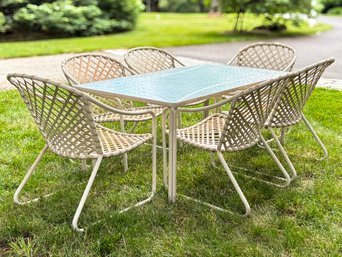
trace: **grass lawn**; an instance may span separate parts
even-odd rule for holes
[[[177,204],[168,204],[167,194],[162,185],[162,154],[158,151],[158,190],[156,198],[150,203],[123,214],[116,214],[114,210],[128,205],[148,195],[150,184],[150,147],[145,145],[129,154],[130,170],[123,174],[119,157],[108,158],[102,164],[80,219],[80,226],[87,225],[85,234],[78,234],[71,229],[71,221],[91,171],[81,172],[79,163],[74,163],[50,153],[46,155],[25,189],[23,196],[32,197],[56,191],[52,196],[26,206],[15,206],[12,199],[15,190],[45,143],[16,91],[8,91],[0,93],[0,248],[0,256],[342,256],[342,177],[341,154],[342,150],[341,121],[342,92],[317,88],[306,106],[305,112],[329,150],[330,158],[326,161],[316,161],[322,153],[304,125],[300,122],[288,135],[286,148],[299,174],[298,178],[287,188],[279,188],[237,175],[237,179],[251,204],[252,212],[249,218],[212,210],[179,197]],[[178,191],[241,212],[241,205],[222,167],[215,169],[209,166],[209,153],[188,146],[178,149]],[[248,150],[224,155],[229,164],[271,174],[280,174],[278,169],[265,150],[254,147]],[[186,124],[190,122],[189,116],[184,118]],[[100,223],[88,226],[100,218]],[[146,130],[143,124],[137,130]]]
[[[150,45],[158,47],[223,42],[242,41],[263,38],[269,38],[283,36],[296,36],[312,34],[322,31],[328,30],[330,26],[322,24],[313,27],[303,24],[300,27],[290,26],[287,32],[270,34],[250,33],[245,33],[235,34],[230,32],[233,26],[233,16],[210,17],[206,14],[177,14],[163,13],[159,14],[153,13],[143,13],[140,16],[136,30],[124,33],[110,35],[90,37],[57,39],[43,40],[20,42],[4,42],[0,43],[0,58],[8,58],[28,56],[56,54],[61,53],[94,51],[96,50],[120,48],[127,48],[145,45]],[[262,19],[251,15],[246,18],[245,27],[248,30],[261,24]]]

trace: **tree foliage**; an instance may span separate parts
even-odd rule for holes
[[[330,9],[340,7],[342,7],[342,0],[321,0],[321,3],[323,6],[322,12],[325,13],[327,13]]]
[[[0,0],[0,13],[4,13],[5,21],[2,25],[0,14],[0,32],[9,32],[26,31],[41,32],[50,34],[83,35],[95,35],[115,32],[133,29],[139,13],[142,8],[141,0],[48,0]]]
[[[304,13],[310,15],[313,8],[311,0],[300,0],[302,1],[294,0],[232,0],[222,0],[223,10],[228,13],[236,13],[234,31],[243,30],[243,17],[245,13],[263,14],[265,16],[266,22],[279,24],[284,22],[285,18],[280,14],[287,14]],[[293,18],[293,14],[291,17]]]

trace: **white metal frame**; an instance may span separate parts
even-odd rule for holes
[[[197,108],[171,108],[169,122],[169,162],[168,184],[169,192],[169,198],[172,202],[176,202],[176,164],[177,142],[177,122],[174,121],[178,112],[201,112],[219,108],[224,105],[230,102],[245,92],[242,93],[219,102],[205,107]],[[227,163],[224,159],[219,145],[215,151],[220,161],[239,196],[245,208],[245,215],[250,214],[250,206]],[[291,177],[278,159],[261,134],[260,132],[259,135],[260,139],[265,146],[267,151],[279,168],[284,178],[285,183],[278,186],[288,186],[291,181]],[[164,123],[163,128],[163,158],[164,162],[163,169],[164,170],[163,174],[166,175],[167,164],[165,164],[166,156],[166,143],[165,139],[166,127]],[[231,212],[228,210],[187,196],[183,196],[186,198],[208,206],[217,210]],[[282,153],[290,167],[291,172],[296,175],[295,170],[285,151],[283,149]],[[293,73],[277,78],[279,79],[285,79],[295,75]],[[211,152],[211,164],[214,164],[213,159],[213,152]],[[271,83],[278,79],[274,79],[263,83]],[[278,139],[276,139],[277,144],[282,148]],[[164,176],[164,184],[167,180]],[[163,120],[165,123],[165,116],[163,116]],[[270,184],[274,184],[271,182],[265,181]],[[248,90],[252,90],[252,88]]]
[[[61,88],[81,97],[82,101],[85,101],[85,106],[88,106],[88,102],[98,105],[100,107],[112,112],[118,113],[122,115],[140,115],[148,113],[152,116],[152,131],[151,135],[152,143],[152,191],[149,197],[131,206],[119,211],[120,214],[127,211],[134,207],[137,207],[152,200],[156,192],[157,175],[156,170],[156,150],[157,122],[155,114],[151,111],[138,111],[134,112],[122,110],[110,107],[95,99],[69,86],[32,76],[21,74],[9,74],[7,78],[14,86],[16,86],[24,99],[24,94],[21,90],[21,86],[17,79],[18,78],[20,79],[36,81],[52,85],[57,88]],[[119,154],[106,154],[102,153],[92,157],[88,156],[83,158],[77,157],[73,157],[74,158],[83,160],[90,159],[95,160],[92,172],[73,218],[72,223],[73,229],[79,232],[83,232],[84,228],[79,228],[78,221],[91,188],[96,176],[101,163],[104,157],[108,157],[117,155]],[[47,149],[51,147],[48,142],[46,144],[28,171],[24,178],[15,192],[13,200],[16,204],[23,205],[38,201],[41,197],[23,202],[19,200],[20,193],[41,160]],[[122,154],[124,154],[140,145],[140,144],[131,146],[123,151]],[[64,155],[67,157],[71,158],[73,156]],[[25,103],[29,105],[29,104],[25,98]],[[49,194],[42,197],[46,197],[53,194]],[[55,150],[54,153],[58,154]]]

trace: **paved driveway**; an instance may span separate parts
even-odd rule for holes
[[[315,62],[328,57],[335,57],[336,61],[325,73],[324,76],[329,78],[342,79],[342,17],[320,17],[319,20],[325,23],[330,24],[334,27],[331,31],[316,35],[307,37],[282,38],[268,41],[277,41],[292,46],[297,52],[297,59],[295,67],[299,68],[305,66],[309,65]],[[247,45],[254,41],[249,42],[242,42],[224,43],[201,45],[165,48],[176,55],[181,56],[204,60],[224,63],[231,58],[232,58],[237,51]]]
[[[338,60],[324,73],[324,77],[342,79],[342,18],[332,17],[322,17],[321,20],[334,26],[334,30],[317,35],[308,37],[286,38],[279,39],[280,42],[293,46],[297,51],[298,58],[297,59],[296,67],[302,67],[324,58],[333,56]],[[6,74],[14,72],[36,75],[56,81],[65,82],[60,66],[62,60],[74,54],[63,54],[57,55],[32,57],[8,59],[0,60],[0,91],[6,89],[13,88],[6,79]],[[199,60],[206,61],[211,61],[225,63],[229,59],[240,49],[251,42],[238,42],[234,43],[229,43],[213,44],[166,48],[176,55],[181,57],[185,64],[189,65],[199,63]],[[103,52],[110,54],[114,54],[120,60],[125,50],[108,50]],[[333,88],[342,89],[341,81],[338,81],[336,86],[331,87]],[[329,81],[323,84],[334,84],[334,82]]]

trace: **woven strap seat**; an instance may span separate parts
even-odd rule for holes
[[[291,71],[295,62],[296,58],[296,53],[294,49],[288,46],[278,43],[273,43],[259,42],[261,43],[252,44],[246,47],[239,51],[237,55],[232,58],[228,63],[229,65],[233,65],[251,67],[257,68],[278,70],[285,71]]]
[[[122,154],[131,150],[144,143],[152,138],[152,134],[133,134],[123,133],[109,129],[100,125],[96,125],[96,129],[99,136],[100,141],[102,148],[104,157],[108,157],[117,155]]]
[[[151,120],[151,115],[147,113],[148,114],[138,115],[121,115],[116,113],[110,112],[94,115],[94,121],[98,123],[110,122],[119,121],[122,119],[125,121],[137,122]],[[153,111],[153,113],[157,116],[161,115],[163,111],[164,108],[159,106],[142,106],[144,107],[140,107],[125,109],[128,111],[137,111],[148,110]]]
[[[217,146],[220,140],[222,133],[223,128],[228,114],[220,113],[216,113],[206,118],[193,126],[177,130],[177,139],[181,140],[189,144],[208,150],[213,151],[217,151]]]

